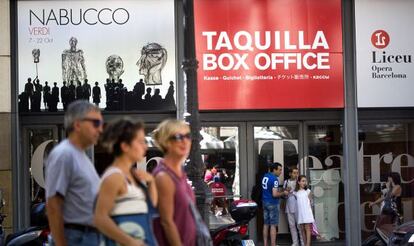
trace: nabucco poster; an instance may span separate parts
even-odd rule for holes
[[[132,0],[130,1],[18,1],[18,68],[19,90],[19,107],[21,111],[54,111],[64,108],[72,101],[78,99],[86,99],[108,110],[136,110],[175,109],[176,73],[175,39],[174,24],[174,1],[164,0]]]

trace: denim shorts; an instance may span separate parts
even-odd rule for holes
[[[96,232],[85,232],[78,230],[66,228],[64,230],[64,235],[66,242],[68,246],[98,246],[100,242],[100,234]],[[52,246],[56,245],[54,244],[53,239],[48,241],[51,246]]]
[[[267,225],[278,225],[279,223],[279,204],[273,204],[264,202],[263,204],[263,208],[264,224]]]

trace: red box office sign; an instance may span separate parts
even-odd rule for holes
[[[199,101],[201,110],[252,109],[327,108],[340,108],[344,106],[343,91],[343,66],[341,4],[341,0],[195,0],[195,22],[197,58],[200,63],[198,71]]]

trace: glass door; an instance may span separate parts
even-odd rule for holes
[[[414,122],[410,121],[396,120],[394,121],[367,121],[359,122],[359,182],[360,188],[361,218],[362,239],[364,240],[374,233],[374,223],[381,210],[382,203],[375,204],[371,208],[368,204],[384,196],[388,191],[387,183],[388,177],[392,174],[395,183],[400,183],[401,189],[401,200],[396,209],[404,223],[414,220]],[[400,240],[399,236],[395,239]]]
[[[43,202],[45,198],[44,195],[44,163],[53,146],[57,143],[59,139],[57,126],[43,126],[41,127],[38,126],[34,127],[28,127],[24,129],[25,136],[23,137],[27,138],[25,149],[25,165],[28,165],[30,176],[30,197],[32,202]]]
[[[345,240],[345,221],[344,192],[344,185],[342,181],[343,173],[343,156],[342,125],[335,123],[319,122],[317,123],[305,123],[304,127],[305,139],[305,158],[302,163],[306,171],[310,188],[312,192],[313,212],[319,235],[314,241],[322,241],[337,242]]]
[[[282,188],[284,180],[289,179],[289,170],[295,167],[299,168],[299,173],[307,176],[309,188],[312,192],[312,207],[315,223],[319,230],[319,236],[313,238],[311,242],[321,242],[326,241],[338,243],[344,240],[345,235],[344,192],[344,186],[342,182],[343,159],[342,146],[342,124],[335,122],[255,122],[247,124],[248,158],[248,187],[251,191],[256,184],[261,185],[262,176],[267,172],[267,163],[278,162],[284,167],[279,179],[279,188]],[[292,244],[289,226],[287,222],[286,214],[283,207],[279,209],[279,223],[277,237],[277,244]],[[263,243],[263,211],[260,206],[255,220],[250,225],[251,236],[257,243]]]
[[[20,185],[23,187],[18,195],[22,206],[21,210],[27,212],[29,211],[32,204],[45,201],[44,178],[44,168],[45,162],[52,148],[59,140],[60,136],[59,125],[35,125],[31,126],[24,126],[22,137],[23,146],[22,150],[23,154],[23,161],[21,166],[18,171],[18,177]],[[30,216],[24,219],[24,225],[30,225]]]
[[[245,140],[242,145],[240,139],[245,138],[243,134],[245,128],[243,124],[212,124],[204,124],[200,131],[202,138],[200,144],[202,157],[206,168],[204,172],[204,181],[209,187],[213,196],[210,206],[209,221],[209,226],[211,230],[227,224],[234,223],[234,221],[229,213],[229,207],[231,202],[246,197],[246,193],[243,189],[244,181],[247,174],[245,167],[246,161],[241,161],[241,159],[245,160],[245,152],[241,151],[245,145]]]
[[[260,185],[263,177],[267,170],[268,164],[276,162],[282,164],[283,169],[282,173],[279,177],[279,187],[283,185],[284,180],[288,178],[289,169],[294,167],[299,168],[299,160],[302,155],[301,133],[300,123],[254,123],[248,124],[248,139],[252,139],[252,142],[248,141],[250,150],[249,155],[249,187],[251,188],[256,185]],[[290,242],[289,229],[284,209],[279,208],[279,221],[277,243],[286,243]],[[263,230],[263,208],[259,207],[256,219],[251,226],[251,230],[256,242],[263,242],[262,232]]]

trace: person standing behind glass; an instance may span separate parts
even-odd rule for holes
[[[297,177],[298,179],[299,172],[297,167],[293,167],[293,168],[289,170],[289,174],[290,178],[284,182],[283,188],[287,191],[289,192],[289,193],[286,200],[286,206],[285,210],[287,217],[291,235],[292,239],[292,246],[298,246],[303,245],[302,237],[300,233],[298,238],[297,217],[297,212],[296,210],[297,204],[296,198],[293,193],[296,187]],[[299,241],[300,238],[300,242]]]
[[[402,193],[401,182],[401,177],[399,173],[395,172],[390,172],[387,177],[388,179],[386,185],[388,190],[385,196],[378,199],[374,202],[369,202],[369,207],[371,207],[374,205],[381,203],[387,199],[390,199],[396,214],[401,217],[402,215],[402,208],[401,197]]]
[[[155,132],[154,138],[157,145],[164,154],[164,158],[157,166],[153,172],[156,182],[159,200],[160,225],[154,229],[159,244],[164,245],[179,246],[177,245],[192,246],[196,245],[196,226],[190,206],[190,202],[195,203],[195,197],[191,187],[187,182],[187,177],[183,169],[183,164],[189,154],[191,146],[191,138],[189,126],[185,122],[173,119],[162,121]]]
[[[92,162],[86,154],[85,150],[97,143],[99,136],[102,131],[103,119],[99,109],[94,105],[83,100],[79,100],[69,105],[64,117],[64,123],[68,138],[59,143],[51,152],[46,163],[45,180],[47,215],[52,236],[51,245],[64,246],[68,245],[79,246],[98,246],[99,235],[93,225],[93,208],[99,184],[99,177]]]
[[[276,246],[277,229],[279,222],[279,198],[283,196],[288,195],[288,191],[279,191],[279,181],[278,177],[281,175],[282,169],[282,165],[279,163],[268,163],[268,173],[266,173],[262,179],[262,193],[263,215],[264,219],[263,232],[263,236],[264,246],[268,246],[268,241],[269,229],[270,227],[270,232],[271,246]]]
[[[101,179],[101,183],[96,206],[94,220],[96,226],[104,235],[122,245],[144,245],[144,243],[151,245],[157,245],[154,241],[154,236],[148,225],[138,225],[143,235],[136,235],[139,239],[134,238],[126,233],[112,220],[111,216],[142,214],[148,213],[148,207],[144,191],[138,187],[134,180],[133,174],[141,181],[146,183],[152,204],[156,206],[157,200],[157,192],[153,176],[144,170],[136,170],[132,174],[131,170],[132,166],[138,162],[142,161],[146,153],[147,147],[145,140],[144,124],[141,122],[134,122],[128,119],[120,119],[107,125],[102,136],[102,144],[110,154],[113,154],[115,158],[112,164],[106,170]]]

